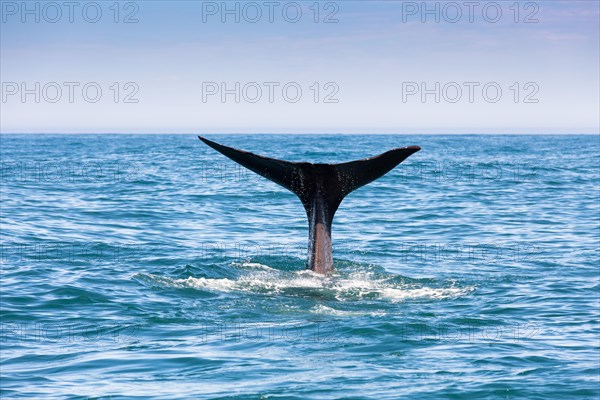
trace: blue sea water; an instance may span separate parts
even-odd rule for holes
[[[600,395],[600,302],[600,145],[599,136],[363,135],[208,135],[223,144],[290,161],[341,162],[372,156],[395,147],[418,145],[423,149],[382,178],[350,194],[338,209],[333,226],[335,274],[323,277],[306,270],[307,220],[299,200],[292,193],[236,165],[190,135],[1,135],[1,398],[112,399],[138,398],[307,399],[432,399],[597,399]]]

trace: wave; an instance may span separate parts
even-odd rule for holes
[[[220,278],[198,277],[174,278],[148,273],[136,273],[132,278],[144,284],[166,288],[189,288],[214,292],[238,292],[273,295],[311,296],[340,301],[349,301],[365,299],[379,299],[395,302],[418,299],[442,300],[464,296],[475,290],[474,286],[457,286],[455,282],[436,284],[429,280],[425,283],[388,273],[382,274],[366,269],[350,272],[346,269],[329,276],[320,275],[309,270],[295,271],[283,271],[255,262],[232,264],[240,274],[235,278]]]

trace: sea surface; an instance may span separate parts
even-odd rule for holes
[[[198,398],[253,399],[598,399],[600,395],[600,284],[600,143],[599,136],[417,135],[206,135],[219,143],[289,161],[342,162],[373,156],[395,147],[418,145],[423,148],[382,178],[349,194],[336,213],[333,228],[335,274],[323,277],[306,270],[307,220],[299,200],[292,193],[228,160],[191,135],[1,135],[1,397],[31,399],[177,399]]]

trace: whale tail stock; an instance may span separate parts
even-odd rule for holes
[[[222,145],[202,137],[198,136],[201,141],[234,161],[256,173],[288,189],[299,197],[306,211],[309,223],[308,268],[319,273],[330,273],[333,269],[331,227],[334,215],[343,199],[346,195],[386,174],[412,154],[420,150],[419,146],[412,146],[394,149],[370,158],[338,164],[316,164],[304,162],[291,162],[269,158]]]

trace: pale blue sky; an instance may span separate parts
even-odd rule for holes
[[[2,9],[0,66],[2,93],[0,132],[164,132],[209,133],[226,132],[487,133],[598,133],[599,118],[599,1],[558,1],[518,2],[519,14],[515,23],[515,1],[478,2],[472,23],[463,1],[456,2],[464,14],[455,24],[450,21],[456,14],[448,2],[428,2],[428,8],[440,7],[440,23],[431,15],[422,23],[421,2],[361,1],[320,2],[319,24],[314,22],[314,1],[296,2],[302,6],[302,16],[297,23],[286,22],[281,9],[288,7],[288,17],[294,18],[295,5],[290,2],[275,2],[274,23],[269,23],[268,8],[263,1],[256,2],[264,15],[255,24],[242,19],[237,24],[230,15],[223,24],[220,11],[207,15],[223,2],[161,1],[121,2],[116,24],[114,1],[99,2],[102,15],[97,23],[86,22],[81,9],[90,2],[79,2],[70,24],[67,7],[62,6],[62,17],[55,23],[48,22],[56,16],[51,2],[26,2],[31,9],[39,6],[40,22],[34,22],[35,14],[23,14],[22,2],[0,1]],[[218,93],[203,100],[202,91],[207,82],[225,83],[230,88],[256,81],[264,92],[256,104],[248,101],[255,93],[251,86],[238,104],[230,94],[223,104]],[[447,100],[455,97],[454,85],[436,104],[433,93],[421,101],[420,92],[403,100],[403,87],[412,82],[432,88],[456,82],[464,93],[455,104]],[[96,104],[85,100],[81,92],[82,85],[94,81],[102,90],[102,96]],[[302,89],[302,96],[295,104],[284,99],[280,88],[292,81]],[[502,96],[494,103],[485,100],[481,89],[487,82],[502,89]],[[50,85],[45,96],[42,87],[50,82],[57,82],[64,94],[55,104],[48,101],[56,93]],[[32,90],[40,82],[40,103],[35,103],[35,93],[21,97],[21,83]],[[68,88],[63,82],[77,82],[72,103],[68,99]],[[277,82],[272,103],[268,99],[268,88],[263,82]],[[124,97],[137,87],[136,103],[123,103]],[[475,82],[473,103],[468,100],[468,88],[463,82]],[[324,96],[336,90],[337,103],[323,103]],[[334,10],[337,23],[323,23],[323,19]],[[524,103],[524,96],[534,92],[538,103]],[[133,11],[137,23],[122,23],[124,18]],[[497,3],[503,15],[493,24]],[[523,22],[531,12],[538,23]],[[315,81],[319,88],[318,103],[314,103]],[[95,18],[95,9],[88,7],[88,19]],[[515,87],[519,87],[519,102],[514,102]],[[120,83],[116,104],[114,82]],[[248,18],[254,17],[254,9],[246,8]]]

